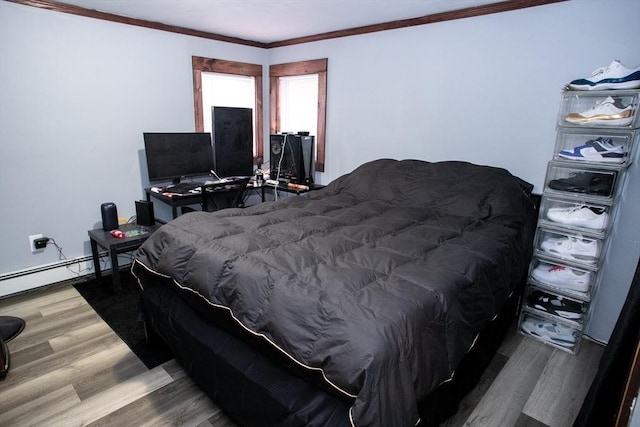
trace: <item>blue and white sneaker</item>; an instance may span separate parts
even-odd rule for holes
[[[578,332],[574,329],[562,326],[555,322],[545,321],[539,321],[532,319],[527,319],[522,323],[521,327],[523,331],[535,337],[541,338],[542,340],[566,347],[574,347],[578,338]]]
[[[567,85],[572,89],[577,90],[594,90],[617,89],[633,89],[640,88],[640,66],[630,69],[626,68],[620,61],[614,60],[609,66],[596,69],[592,74],[590,78],[586,78],[574,80]]]
[[[576,147],[571,151],[567,150],[563,150],[558,153],[559,156],[569,160],[590,161],[612,163],[622,163],[625,159],[625,154],[624,146],[614,144],[610,138],[604,138],[600,137],[596,139],[587,141],[584,145]]]

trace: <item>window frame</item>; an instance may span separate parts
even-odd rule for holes
[[[278,132],[280,125],[279,108],[279,78],[283,77],[310,74],[318,74],[318,94],[317,135],[315,135],[316,149],[316,159],[315,170],[319,172],[324,172],[325,162],[326,109],[327,80],[328,58],[321,59],[270,65],[269,70],[270,85],[269,89],[270,103],[270,133],[274,134]]]
[[[255,134],[255,148],[254,163],[263,163],[264,148],[263,127],[263,98],[262,65],[204,57],[192,56],[193,86],[193,90],[195,125],[196,132],[204,132],[204,116],[202,94],[202,72],[230,74],[253,77],[255,82],[255,121],[256,125]]]

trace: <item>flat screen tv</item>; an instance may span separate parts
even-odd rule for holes
[[[173,184],[179,183],[182,177],[199,176],[207,176],[214,167],[213,152],[210,133],[144,133],[144,140],[149,179],[151,182],[171,180]]]

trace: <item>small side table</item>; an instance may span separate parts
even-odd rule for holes
[[[135,250],[139,248],[160,226],[161,225],[147,226],[143,226],[135,224],[125,224],[119,226],[119,230],[124,232],[142,229],[148,233],[122,238],[117,238],[101,228],[88,231],[91,247],[95,274],[96,278],[102,278],[98,250],[98,246],[108,251],[111,259],[112,280],[114,293],[121,292],[121,287],[120,274],[118,262],[118,254]]]

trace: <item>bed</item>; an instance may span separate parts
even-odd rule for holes
[[[140,248],[131,267],[142,289],[145,322],[151,336],[155,334],[170,345],[176,357],[194,379],[239,425],[397,426],[435,425],[454,410],[462,395],[475,384],[514,317],[530,258],[537,210],[530,194],[531,186],[503,169],[469,163],[382,159],[366,163],[315,192],[241,209],[228,209],[212,213],[196,212],[183,215],[161,227]]]

